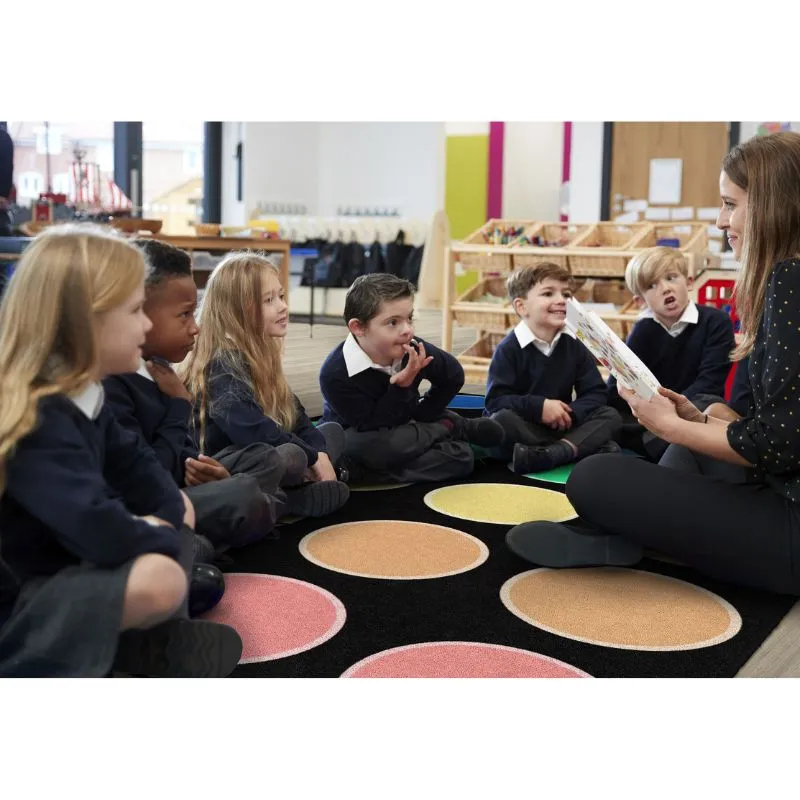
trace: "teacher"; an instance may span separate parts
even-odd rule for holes
[[[716,225],[726,234],[740,267],[735,296],[743,335],[732,356],[735,361],[746,356],[750,393],[749,409],[743,418],[715,405],[704,415],[687,398],[665,389],[647,402],[626,389],[619,390],[642,426],[671,444],[658,465],[625,455],[595,455],[577,464],[565,487],[569,499],[588,528],[540,522],[522,524],[509,531],[506,541],[511,550],[532,563],[552,567],[635,564],[647,547],[672,556],[714,578],[779,593],[800,595],[800,133],[785,132],[752,139],[732,149],[723,161],[720,183],[722,205]]]

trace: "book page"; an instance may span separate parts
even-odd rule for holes
[[[645,400],[649,400],[658,390],[659,384],[656,378],[645,365],[599,316],[592,312],[585,310],[581,304],[572,297],[567,302],[567,312],[566,325],[575,335],[612,374],[620,385],[633,391]]]

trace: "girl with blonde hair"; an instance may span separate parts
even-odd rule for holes
[[[626,389],[619,389],[637,419],[653,433],[672,444],[658,465],[621,455],[595,455],[578,464],[567,483],[567,494],[582,519],[599,529],[591,533],[552,523],[527,523],[511,530],[506,538],[511,549],[525,559],[544,566],[562,567],[595,564],[635,564],[646,547],[668,554],[718,579],[781,593],[800,595],[800,314],[800,133],[785,132],[753,138],[733,148],[723,161],[720,179],[721,210],[716,225],[724,231],[740,266],[735,298],[742,329],[741,340],[731,356],[737,360],[748,354],[749,408],[742,418],[728,410],[702,413],[685,397],[664,389],[647,402]]]
[[[40,235],[26,250],[10,282],[0,313],[0,676],[106,676],[111,670],[156,676],[223,676],[233,670],[241,654],[241,641],[233,628],[185,618],[187,585],[185,533],[195,524],[193,508],[152,454],[141,448],[135,436],[122,430],[105,404],[100,381],[107,375],[136,370],[150,322],[143,311],[145,263],[139,251],[123,239],[92,226],[58,226]]]
[[[344,447],[344,432],[338,423],[327,423],[315,427],[289,386],[283,371],[282,360],[283,341],[288,330],[289,312],[276,267],[266,257],[250,252],[239,252],[225,257],[211,274],[203,297],[199,321],[200,331],[193,351],[181,368],[181,373],[194,400],[196,437],[202,452],[212,454],[230,446],[244,447],[256,443],[264,443],[280,449],[287,445],[297,445],[305,455],[305,463],[288,465],[279,494],[284,513],[317,516],[328,514],[342,506],[349,496],[348,485],[338,479],[336,468]]]

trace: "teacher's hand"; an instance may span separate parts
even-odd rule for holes
[[[656,394],[649,400],[645,400],[632,391],[619,386],[619,395],[628,403],[635,418],[648,430],[660,438],[670,442],[669,432],[675,421],[679,419],[675,404],[669,399],[660,394]]]
[[[681,419],[692,422],[705,422],[705,414],[698,409],[688,398],[683,395],[660,386],[659,393],[674,403],[678,415]]]

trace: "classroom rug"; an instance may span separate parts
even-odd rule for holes
[[[324,519],[302,519],[279,527],[280,536],[229,553],[234,563],[225,566],[227,590],[220,605],[206,616],[234,625],[243,637],[245,652],[233,677],[733,677],[791,608],[796,599],[734,586],[703,577],[689,567],[652,555],[634,567],[550,570],[523,561],[508,550],[504,541],[509,526],[475,510],[498,507],[492,495],[507,497],[538,487],[547,497],[537,508],[542,515],[560,513],[549,497],[564,487],[511,474],[504,463],[481,462],[469,479],[443,484],[412,485],[387,491],[353,493],[344,509]],[[447,495],[447,486],[470,501],[460,510],[451,503],[444,514],[425,500]],[[521,506],[536,514],[537,503],[528,495]]]

